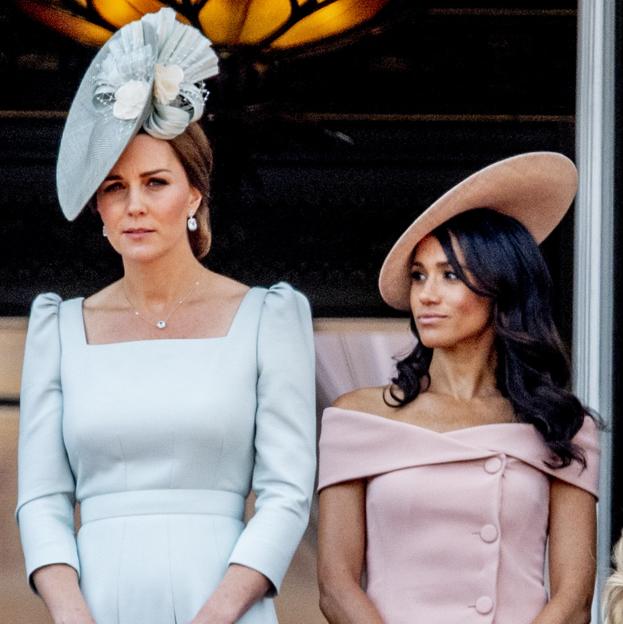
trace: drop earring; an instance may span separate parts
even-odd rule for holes
[[[102,227],[102,236],[105,238],[107,238],[107,232],[106,227],[104,224]]]
[[[194,216],[190,214],[187,220],[187,227],[188,231],[193,232],[197,230],[198,226],[197,222]]]

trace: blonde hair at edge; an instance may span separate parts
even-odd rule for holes
[[[614,571],[607,581],[605,586],[603,600],[603,615],[605,624],[623,624],[623,535],[617,542],[613,549],[613,555]]]

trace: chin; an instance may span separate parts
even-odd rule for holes
[[[116,250],[122,258],[124,262],[141,263],[148,263],[153,261],[164,255],[162,249],[156,249],[150,246],[144,246],[131,248],[123,247],[123,248]]]
[[[431,349],[438,349],[451,348],[456,346],[457,342],[440,340],[439,339],[425,340],[421,338],[420,343],[425,347]]]
[[[444,335],[442,332],[437,332],[424,330],[418,332],[420,343],[425,347],[430,349],[441,348],[451,348],[457,346],[462,341],[460,337]]]

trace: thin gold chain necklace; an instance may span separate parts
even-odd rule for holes
[[[163,330],[168,327],[168,321],[177,310],[195,289],[199,284],[199,280],[196,280],[190,288],[176,303],[169,313],[163,318],[155,321],[147,319],[143,314],[139,312],[135,305],[131,302],[124,285],[122,282],[122,287],[123,293],[128,303],[134,312],[134,315],[139,319],[151,326]]]

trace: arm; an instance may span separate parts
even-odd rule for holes
[[[264,300],[258,333],[257,356],[258,360],[257,405],[255,424],[255,452],[252,487],[256,495],[255,512],[240,536],[229,559],[229,568],[223,580],[192,624],[232,622],[266,594],[277,592],[291,560],[307,525],[315,475],[315,387],[313,334],[309,307],[304,297],[285,284],[279,284],[269,289]],[[222,619],[208,619],[208,613],[222,615]]]
[[[383,624],[380,615],[361,587],[361,578],[364,565],[366,530],[365,505],[365,482],[360,480],[337,484],[323,489],[319,496],[318,561],[318,573],[320,592],[320,608],[330,624]]]
[[[49,610],[55,623],[91,622],[78,586],[79,563],[74,532],[74,478],[68,460],[62,436],[62,417],[63,401],[60,374],[59,297],[51,294],[38,296],[33,305],[27,336],[20,402],[20,425],[18,459],[18,500],[16,512],[25,559],[27,575],[33,587],[37,589]]]
[[[595,577],[596,559],[596,507],[593,495],[582,489],[554,478],[551,485],[550,500],[549,565],[551,599],[532,624],[588,624],[591,618],[591,604]]]
[[[32,581],[45,604],[55,624],[95,624],[79,588],[78,577],[75,569],[65,564],[52,564],[38,568],[32,575]]]

